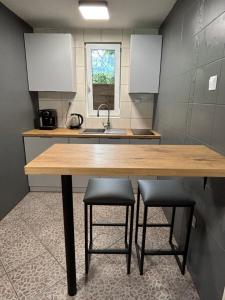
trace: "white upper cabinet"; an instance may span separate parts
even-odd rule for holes
[[[24,35],[25,40],[25,44],[27,65],[29,88],[30,91],[48,91],[71,92],[76,92],[75,85],[75,65],[72,44],[72,38],[71,34],[55,33],[31,33]]]
[[[159,87],[160,66],[161,58],[162,36],[158,35],[140,35],[131,35],[130,58],[130,76],[129,93],[158,93]]]

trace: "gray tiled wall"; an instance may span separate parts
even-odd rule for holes
[[[225,0],[179,0],[160,29],[163,36],[163,47],[161,71],[160,90],[156,103],[154,127],[163,135],[162,142],[168,144],[205,144],[225,155]],[[189,256],[188,266],[194,279],[202,300],[221,300],[225,284],[225,179],[210,178],[205,191],[203,187],[203,178],[186,178],[183,183],[196,201],[196,207],[197,227],[192,230],[192,235]],[[209,76],[218,75],[217,91],[208,91]],[[176,234],[178,239],[183,236],[179,226],[183,218],[183,212],[180,212],[177,219]]]

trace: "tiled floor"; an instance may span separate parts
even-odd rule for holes
[[[139,300],[195,300],[199,299],[188,271],[185,276],[181,275],[173,257],[147,257],[145,261],[145,272],[143,276],[139,275],[137,264],[135,249],[133,249],[131,276],[126,274],[126,261],[124,256],[95,255],[92,259],[88,279],[84,273],[84,239],[82,194],[74,194],[74,204],[76,240],[76,248],[78,292],[74,298],[67,296],[65,265],[62,210],[60,193],[29,193],[0,223],[0,300],[14,299],[45,300],[85,299],[92,300],[134,299]],[[122,228],[107,228],[97,228],[94,234],[94,245],[101,247],[123,247],[123,241],[124,233]],[[94,219],[123,221],[124,208],[98,208],[94,212]],[[151,236],[152,247],[167,247],[168,229],[148,229],[149,242]],[[162,221],[165,217],[160,209],[154,209],[150,216],[152,221]]]

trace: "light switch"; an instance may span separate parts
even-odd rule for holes
[[[217,75],[213,75],[215,76],[211,76],[209,79],[209,91],[211,91],[216,90],[217,82]]]

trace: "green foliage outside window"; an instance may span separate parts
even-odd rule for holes
[[[110,75],[112,74],[101,73],[97,73],[93,75],[93,84],[114,84],[114,76]]]

